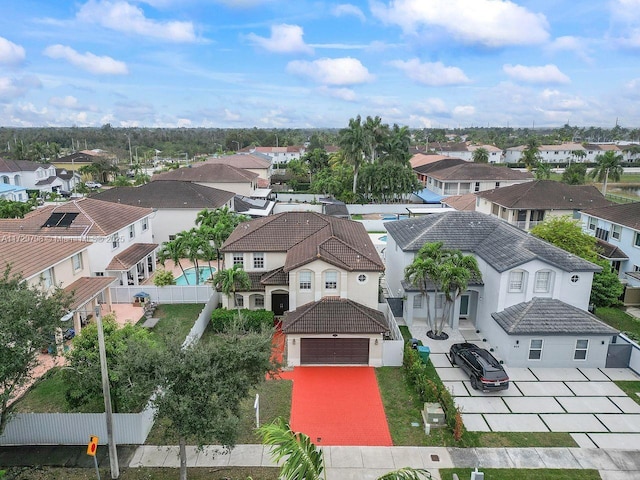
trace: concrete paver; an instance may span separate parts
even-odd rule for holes
[[[493,392],[484,392],[480,390],[474,390],[471,386],[470,382],[465,381],[464,383],[468,390],[470,395],[476,397],[507,397],[522,396],[522,394],[515,383],[510,383],[508,390],[504,390]]]
[[[541,417],[551,431],[556,432],[606,432],[607,428],[592,414],[566,413],[568,414],[541,414]]]
[[[464,382],[460,381],[447,381],[443,382],[444,386],[451,392],[452,396],[456,397],[463,396],[469,396],[469,392],[465,386]]]
[[[610,456],[608,455],[606,450],[596,448],[592,449],[584,448],[574,448],[569,450],[572,455],[583,469],[610,470],[617,470],[617,466]]]
[[[516,468],[544,468],[545,464],[537,450],[534,448],[519,448],[515,449],[506,449],[508,455]]]
[[[606,376],[612,380],[617,381],[636,381],[640,380],[640,376],[638,375],[628,368],[605,368],[601,370]]]
[[[588,381],[588,378],[576,368],[529,368],[539,381]]]
[[[607,397],[558,397],[557,400],[568,413],[620,413],[620,409]]]
[[[570,435],[576,443],[580,448],[599,448],[591,439],[589,434],[585,433],[570,433]]]
[[[630,472],[620,471],[599,471],[599,474],[602,480],[637,480],[639,473],[634,471]]]
[[[640,445],[640,434],[632,433],[592,433],[588,435],[592,441],[600,448],[605,449],[619,449],[621,450],[630,448],[632,446]]]
[[[596,368],[580,368],[579,370],[591,381],[606,381],[610,380],[600,369]]]
[[[538,415],[534,414],[485,414],[484,419],[490,427],[492,431],[517,432],[548,432],[549,430],[542,421]]]
[[[395,447],[392,452],[395,468],[407,467],[418,468],[423,468],[424,466],[422,458],[420,454],[420,447]]]
[[[368,466],[366,468],[386,468],[390,465],[393,465],[393,457],[390,449],[385,447],[361,447],[360,450],[363,464]]]
[[[224,449],[220,446],[212,445],[204,446],[196,461],[196,466],[201,467],[206,467],[225,466],[229,465],[231,456],[229,452]]]
[[[604,423],[611,432],[621,432],[640,433],[640,414],[596,414],[597,418],[603,423]]]
[[[509,413],[509,410],[503,400],[497,397],[484,397],[480,398],[476,397],[456,397],[454,400],[456,404],[463,413]]]
[[[523,368],[507,367],[506,371],[509,377],[512,382],[521,381],[536,381],[537,379],[533,374],[529,368]]]
[[[627,396],[625,392],[612,382],[565,382],[565,384],[576,396],[620,396],[624,397]]]
[[[563,408],[554,397],[513,397],[509,398],[504,398],[504,402],[512,413],[560,413],[564,412]]]
[[[434,366],[434,367],[438,368],[442,368],[447,367],[447,368],[452,367],[452,363],[449,360],[448,355],[444,354],[431,354],[429,358]]]
[[[492,430],[490,428],[484,419],[483,415],[479,414],[468,414],[462,413],[463,422],[465,426],[468,431],[474,431],[487,432]]]
[[[614,403],[622,412],[627,413],[640,413],[640,405],[631,398],[629,397],[611,397],[610,401]]]
[[[606,451],[609,456],[612,460],[616,466],[615,470],[631,470],[640,471],[640,455],[628,455],[628,451],[624,450],[612,449],[607,449]]]
[[[487,468],[514,468],[515,466],[511,457],[507,451],[511,449],[501,448],[476,448],[476,452],[478,460],[478,464],[471,467],[480,466]]]
[[[134,467],[163,466],[171,450],[171,447],[157,446],[143,446],[138,449],[131,462],[130,466]],[[138,451],[141,451],[140,455],[138,455]]]
[[[576,459],[571,454],[567,448],[535,448],[544,464],[545,468],[554,469],[562,468],[579,469],[580,465]]]
[[[450,368],[438,368],[437,372],[442,381],[459,381],[468,380],[469,378],[462,369],[458,368],[452,367]]]
[[[552,396],[572,396],[575,394],[562,382],[541,382],[516,382],[517,388],[526,396],[543,396],[547,397]]]
[[[330,458],[330,463],[326,463],[326,467],[345,468],[363,468],[364,466],[363,459],[358,448],[354,449],[348,447],[332,446],[327,448],[331,451]]]

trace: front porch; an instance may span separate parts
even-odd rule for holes
[[[139,243],[133,245],[114,257],[106,268],[107,274],[118,278],[120,285],[141,285],[152,276],[156,269],[156,250],[159,244],[153,244]]]

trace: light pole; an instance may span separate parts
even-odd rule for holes
[[[129,149],[130,163],[131,166],[133,163],[133,159],[131,143],[130,136],[128,133],[125,133],[126,137],[127,135]]]
[[[237,146],[237,150],[236,150],[238,153],[240,146],[239,148],[240,143],[237,141],[231,141],[231,142],[236,144]]]
[[[119,468],[116,445],[114,441],[113,426],[112,409],[108,373],[106,359],[106,352],[101,314],[101,307],[99,305],[95,307],[95,313],[98,331],[99,354],[100,360],[102,383],[105,408],[107,435],[111,474],[111,479],[119,479]]]

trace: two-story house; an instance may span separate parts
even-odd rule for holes
[[[256,153],[252,154],[243,154],[227,155],[214,157],[210,157],[203,163],[210,164],[224,164],[229,165],[249,171],[258,174],[258,186],[261,188],[269,188],[271,182],[272,166],[271,160],[269,156]]]
[[[62,169],[58,169],[52,164],[21,160],[0,159],[0,183],[24,188],[30,190],[38,190],[44,192],[57,192],[61,190],[71,191],[80,181],[79,174]]]
[[[553,216],[564,216],[568,215],[577,220],[580,216],[580,210],[611,205],[596,187],[588,185],[569,185],[550,180],[537,180],[533,181],[478,193],[475,211],[500,218],[511,224],[528,231],[546,219]]]
[[[264,308],[284,317],[282,329],[287,337],[287,360],[289,365],[332,363],[382,364],[382,344],[390,329],[385,313],[378,310],[378,285],[384,266],[365,228],[358,222],[311,212],[286,212],[240,224],[222,246],[226,268],[241,264],[251,278],[251,290],[236,293],[236,303],[246,308]],[[223,305],[229,307],[229,299],[224,298]]]
[[[10,267],[10,275],[18,275],[30,285],[48,292],[59,286],[72,296],[69,315],[61,319],[61,328],[72,325],[77,333],[99,303],[110,305],[111,300],[108,287],[116,281],[116,277],[91,277],[88,254],[91,243],[84,241],[67,241],[63,239],[5,232],[0,232],[0,267],[3,272]]]
[[[119,204],[88,198],[82,198],[58,205],[39,208],[18,219],[0,219],[0,231],[56,238],[60,241],[87,241],[91,243],[88,249],[88,265],[93,276],[116,276],[122,285],[137,285],[155,271],[155,254],[158,244],[153,242],[151,219],[154,213],[153,209]]]
[[[457,249],[476,258],[482,278],[469,281],[468,288],[455,303],[449,327],[457,330],[461,322],[470,323],[492,346],[497,356],[511,367],[605,367],[608,347],[617,331],[601,322],[588,311],[593,274],[601,268],[531,235],[494,217],[476,212],[456,211],[385,223],[388,233],[386,253],[386,281],[392,296],[403,297],[404,318],[408,325],[427,323],[427,304],[432,316],[440,313],[445,304],[442,294],[435,298],[435,290],[430,288],[428,303],[422,291],[405,280],[405,268],[411,264],[420,248],[426,243],[443,242],[444,248]]]
[[[584,209],[581,213],[581,220],[584,231],[598,238],[602,250],[601,255],[612,263],[613,268],[619,273],[619,279],[629,287],[625,295],[625,303],[632,304],[640,304],[640,252],[640,202],[623,204],[612,204],[604,207]]]

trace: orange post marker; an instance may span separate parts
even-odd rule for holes
[[[96,455],[97,448],[99,440],[99,437],[91,435],[90,438],[87,448],[87,455],[94,456]]]

